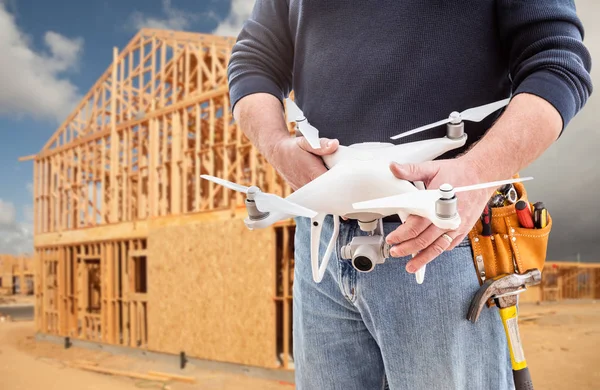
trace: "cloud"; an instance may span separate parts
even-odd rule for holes
[[[22,116],[28,115],[38,119],[53,119],[60,123],[67,116],[80,99],[77,87],[65,77],[64,73],[77,70],[83,47],[83,38],[78,38],[71,39],[53,31],[46,32],[43,38],[47,51],[43,52],[34,49],[29,37],[22,32],[17,25],[14,16],[9,12],[5,3],[0,1],[0,75],[0,115]]]
[[[4,201],[0,198],[0,230],[11,227],[15,224],[16,214],[16,210],[13,203],[8,202]]]
[[[254,4],[254,0],[232,0],[231,9],[229,14],[212,32],[216,35],[237,37],[244,23],[250,17]]]
[[[7,202],[0,199],[0,254],[31,254],[33,251],[33,212],[31,206],[25,206],[24,211],[26,218],[26,222],[18,222],[16,219],[16,209],[13,203]]]
[[[193,13],[178,9],[172,6],[171,0],[162,0],[162,5],[163,17],[158,18],[146,15],[144,13],[137,11],[132,14],[128,22],[131,28],[138,30],[144,28],[151,28],[171,30],[187,30],[193,23],[198,21],[202,17],[215,17],[214,13],[210,12],[202,13]]]

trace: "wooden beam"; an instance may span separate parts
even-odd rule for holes
[[[37,155],[33,154],[35,155],[23,156],[25,157],[19,157],[18,161],[21,162],[30,161],[35,159]]]
[[[117,100],[117,85],[118,79],[117,70],[118,49],[115,47],[113,50],[113,63],[111,89],[111,95],[110,138],[110,184],[110,222],[115,224],[118,220],[118,194],[119,188],[117,182],[117,168],[119,165],[119,135],[117,132],[116,122]]]
[[[35,235],[34,240],[35,248],[52,247],[66,245],[110,241],[125,239],[146,238],[151,230],[159,227],[184,225],[190,223],[206,222],[220,220],[228,220],[232,218],[237,218],[242,219],[248,216],[245,208],[240,207],[235,209],[233,215],[229,208],[215,211],[205,212],[174,216],[158,217],[148,219],[140,221],[126,222],[79,229],[57,233],[50,233]]]
[[[135,119],[121,123],[117,127],[118,132],[126,128],[140,125],[141,124],[151,118],[156,118],[175,110],[180,109],[186,109],[200,102],[201,103],[207,100],[224,94],[228,94],[228,87],[220,87],[220,88],[208,91],[200,95],[196,95],[192,99],[185,101],[160,109],[153,110],[146,115],[143,119]],[[100,138],[105,137],[111,134],[111,129],[109,128],[102,131],[82,137],[71,143],[60,147],[45,151],[35,156],[35,159],[38,160],[55,155],[62,151],[68,150],[76,146],[91,142],[98,141]]]

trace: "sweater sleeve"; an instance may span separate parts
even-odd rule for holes
[[[513,96],[522,93],[529,93],[545,99],[557,109],[563,120],[563,130],[574,116],[582,109],[592,92],[593,88],[590,75],[591,65],[590,53],[583,44],[584,30],[581,22],[577,15],[574,0],[497,0],[499,33],[508,57],[510,74],[513,85]]]
[[[229,90],[232,110],[240,99],[247,95],[260,92],[272,94],[282,101],[290,92],[292,84],[292,73],[294,50],[288,22],[288,0],[256,0],[250,17],[244,24],[242,29],[233,48],[228,66],[228,74]]]

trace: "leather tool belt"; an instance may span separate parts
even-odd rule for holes
[[[549,236],[552,226],[552,218],[547,210],[547,224],[541,228],[525,228],[520,225],[515,204],[510,204],[505,206],[491,208],[491,235],[487,236],[482,235],[483,224],[481,218],[475,225],[469,233],[469,239],[472,245],[474,265],[480,285],[486,280],[501,274],[524,273],[529,270],[536,269],[542,271],[545,263]],[[533,204],[528,200],[526,191],[523,183],[514,183],[513,185],[517,193],[518,199],[526,202],[531,208]]]

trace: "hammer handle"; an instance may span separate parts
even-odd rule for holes
[[[504,308],[500,308],[500,314],[506,334],[511,360],[513,371],[513,376],[516,390],[532,390],[534,389],[523,351],[518,324],[518,316],[516,306],[511,306]]]
[[[526,366],[524,369],[518,370],[513,370],[513,375],[515,387],[516,390],[534,390],[532,381],[529,370]]]

